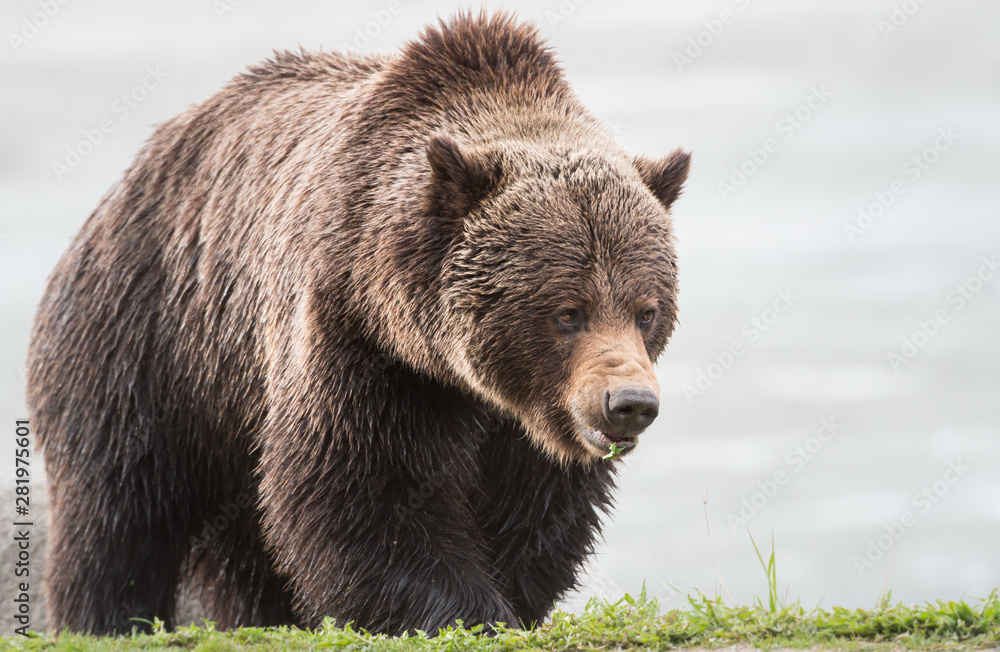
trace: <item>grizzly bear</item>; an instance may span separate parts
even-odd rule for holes
[[[104,634],[129,629],[128,614],[174,622],[179,582],[195,581],[206,616],[221,628],[289,624],[313,628],[328,617],[376,632],[435,631],[452,623],[531,625],[544,619],[592,549],[611,501],[616,458],[632,449],[659,409],[653,363],[671,335],[676,319],[677,265],[668,211],[688,173],[689,155],[679,150],[657,160],[629,153],[579,101],[536,29],[505,14],[458,14],[391,54],[283,53],[237,77],[210,99],[160,126],[79,232],[53,272],[38,311],[29,353],[28,399],[50,479],[52,518],[47,584],[50,628]]]

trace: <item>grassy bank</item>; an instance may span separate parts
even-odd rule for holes
[[[231,632],[216,632],[210,624],[167,632],[116,638],[99,638],[71,635],[7,639],[0,642],[0,648],[15,650],[132,650],[173,649],[205,651],[310,649],[412,651],[424,652],[534,650],[663,649],[681,647],[720,647],[743,643],[762,648],[787,647],[811,647],[845,649],[977,649],[1000,648],[1000,597],[995,591],[984,600],[973,602],[940,602],[916,607],[885,603],[871,610],[807,609],[798,604],[783,605],[772,602],[736,607],[726,605],[721,599],[691,598],[686,609],[660,613],[656,599],[626,597],[615,603],[592,601],[583,615],[575,616],[557,612],[550,623],[530,631],[503,628],[493,637],[482,636],[475,630],[447,629],[434,638],[423,635],[395,638],[372,635],[346,627],[337,627],[331,620],[315,632],[284,628],[269,629],[249,628]]]

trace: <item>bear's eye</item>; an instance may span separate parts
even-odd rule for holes
[[[562,330],[569,331],[574,331],[578,329],[582,326],[582,315],[578,309],[564,309],[557,313],[555,319],[557,324]]]
[[[644,311],[640,317],[640,325],[645,326],[651,324],[655,316],[655,310],[649,309]]]

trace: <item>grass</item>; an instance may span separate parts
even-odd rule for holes
[[[616,603],[592,600],[583,615],[577,616],[556,612],[549,623],[530,631],[501,627],[495,636],[483,636],[478,629],[448,628],[432,638],[423,633],[401,637],[375,636],[348,626],[338,627],[329,619],[316,632],[289,628],[246,628],[229,632],[216,631],[211,623],[165,632],[157,622],[154,634],[104,638],[67,634],[0,639],[0,650],[187,650],[200,651],[313,649],[356,651],[369,650],[419,652],[504,652],[510,650],[544,650],[561,651],[665,649],[683,647],[718,647],[742,643],[762,648],[784,647],[863,650],[916,649],[923,650],[1000,648],[1000,597],[996,591],[971,605],[965,602],[939,602],[916,606],[892,605],[887,598],[871,610],[837,608],[808,610],[797,603],[783,605],[773,590],[766,606],[759,599],[754,606],[729,606],[720,598],[688,597],[688,608],[660,613],[658,601],[643,594],[635,598],[627,595]]]
[[[974,603],[938,601],[921,605],[892,604],[890,591],[884,594],[873,609],[806,609],[799,601],[789,602],[779,596],[773,536],[769,558],[766,562],[751,534],[750,539],[768,583],[767,606],[757,597],[752,606],[731,606],[720,597],[688,596],[688,608],[661,613],[658,598],[646,596],[645,586],[637,599],[627,594],[616,602],[592,599],[581,616],[556,611],[549,622],[529,631],[498,626],[493,635],[485,635],[481,628],[450,627],[432,636],[422,632],[395,638],[354,629],[350,623],[340,628],[330,617],[315,632],[293,628],[246,628],[225,632],[216,631],[211,621],[166,632],[160,620],[152,622],[153,633],[118,637],[95,637],[71,634],[0,638],[0,650],[107,651],[158,650],[191,650],[197,652],[217,652],[247,650],[330,650],[348,652],[504,652],[520,650],[587,652],[593,650],[653,650],[687,648],[718,648],[742,644],[764,649],[783,648],[866,651],[887,650],[1000,649],[1000,593],[995,589],[985,598]]]

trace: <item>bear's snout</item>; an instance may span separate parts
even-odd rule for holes
[[[619,332],[602,335],[594,334],[581,344],[573,364],[574,370],[569,403],[571,411],[579,427],[579,435],[592,453],[606,454],[614,443],[620,450],[629,451],[636,445],[638,436],[656,419],[659,410],[658,385],[642,339]]]
[[[604,418],[618,430],[623,438],[632,438],[651,424],[658,414],[658,398],[652,390],[644,387],[629,386],[606,392],[604,404]]]

